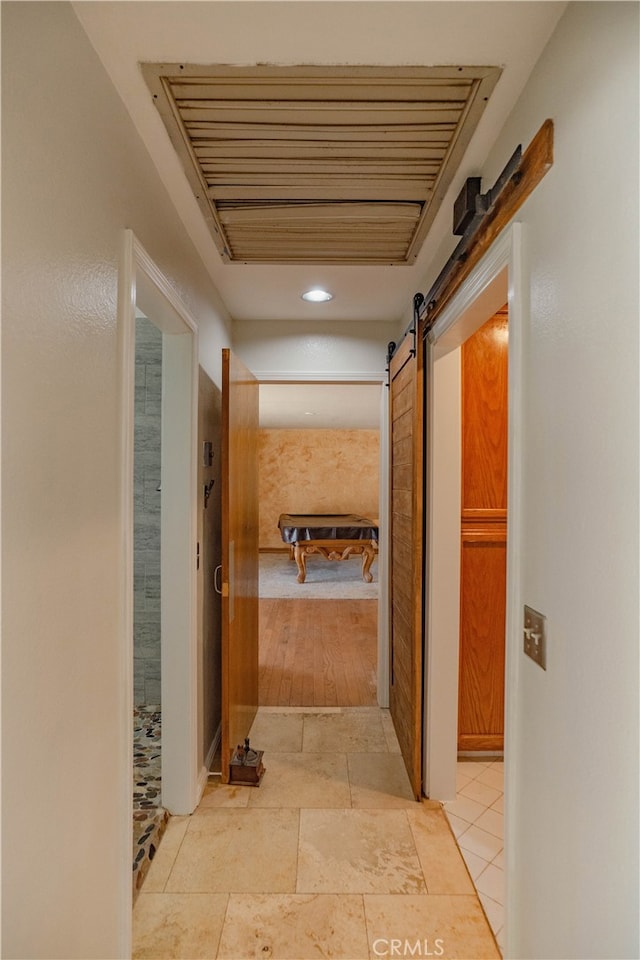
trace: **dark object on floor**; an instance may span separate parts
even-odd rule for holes
[[[264,751],[255,751],[250,747],[249,738],[245,738],[244,745],[238,745],[231,759],[229,781],[231,783],[259,786],[265,770],[262,761]]]

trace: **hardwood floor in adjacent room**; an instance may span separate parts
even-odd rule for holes
[[[259,702],[261,706],[376,706],[377,638],[377,600],[314,600],[260,599],[259,678]]]

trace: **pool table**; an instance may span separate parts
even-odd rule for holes
[[[298,571],[297,582],[304,583],[306,579],[306,557],[311,554],[320,554],[328,560],[344,560],[355,554],[362,554],[362,576],[364,581],[368,583],[373,579],[370,569],[377,552],[378,534],[377,522],[368,518],[352,514],[312,515],[302,515],[280,514],[278,525],[283,541],[289,545],[290,558],[295,559]]]

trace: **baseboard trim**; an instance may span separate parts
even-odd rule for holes
[[[459,734],[458,739],[458,753],[467,752],[502,752],[504,748],[504,734]]]
[[[343,371],[339,372],[333,371],[294,371],[284,372],[280,370],[253,370],[254,377],[260,382],[320,382],[339,383],[346,382],[379,383],[387,381],[387,374],[385,368],[366,371]]]
[[[201,769],[198,781],[198,803],[202,797],[206,785],[208,781],[209,775],[214,758],[221,741],[221,723],[220,723],[213,738],[206,756],[205,762]]]

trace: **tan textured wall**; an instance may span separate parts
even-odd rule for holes
[[[260,532],[260,549],[283,548],[277,526],[280,513],[354,513],[378,518],[379,431],[375,430],[287,429],[262,429],[259,436]]]

